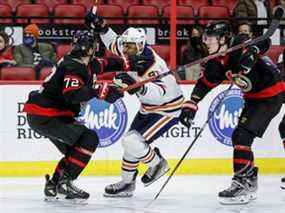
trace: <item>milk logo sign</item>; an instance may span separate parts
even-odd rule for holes
[[[210,130],[216,139],[220,142],[225,145],[232,146],[231,136],[235,127],[237,126],[239,117],[242,111],[243,104],[244,102],[242,97],[242,93],[240,89],[232,89],[230,90],[224,91],[217,95],[211,104],[209,108],[208,117],[214,112],[214,114],[209,121],[209,126]],[[219,106],[219,104],[222,100],[222,102]]]
[[[81,110],[80,117],[78,118],[79,122],[83,123],[86,127],[97,132],[100,142],[98,147],[106,147],[111,145],[118,141],[126,129],[128,116],[126,106],[122,100],[117,100],[114,104],[110,104],[104,101],[100,100],[94,98],[90,101],[85,104],[84,109]]]

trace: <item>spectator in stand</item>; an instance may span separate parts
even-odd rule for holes
[[[241,22],[238,27],[238,34],[245,34],[249,36],[249,38],[252,38],[253,36],[253,32],[252,27],[250,23],[251,22]]]
[[[268,0],[238,0],[236,6],[233,11],[233,16],[236,18],[270,18],[271,16],[270,1]],[[255,20],[253,20],[251,21],[252,25],[266,25],[268,21],[264,20],[259,20],[258,22]],[[239,25],[239,23],[245,21],[243,20],[239,20],[241,21],[237,21],[237,25]]]
[[[17,66],[28,67],[33,67],[35,70],[38,78],[40,72],[42,68],[46,67],[50,67],[54,65],[56,62],[56,53],[54,47],[50,44],[42,42],[38,42],[39,36],[40,36],[40,32],[38,26],[35,24],[31,24],[25,27],[24,31],[23,44],[21,44],[15,47],[13,52],[14,58],[17,63]]]
[[[13,60],[12,50],[10,45],[9,42],[9,37],[4,31],[0,31],[0,68],[5,67],[14,66],[16,64],[15,60]]]
[[[186,49],[183,51],[182,56],[182,63],[183,65],[188,64],[192,62],[208,55],[206,46],[205,45],[202,41],[203,28],[199,25],[194,25],[191,30],[190,32],[190,36]],[[197,80],[200,76],[201,68],[199,64],[198,64],[186,69],[185,72],[185,79],[188,80]]]

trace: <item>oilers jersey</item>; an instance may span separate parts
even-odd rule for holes
[[[145,84],[145,87],[142,93],[138,94],[137,95],[141,103],[140,112],[144,114],[151,113],[158,113],[163,115],[167,115],[177,117],[180,115],[181,107],[184,101],[184,98],[180,87],[177,83],[175,77],[171,74],[170,74],[156,81]],[[169,70],[165,62],[149,45],[145,45],[141,55],[147,59],[143,66],[144,71],[142,75],[137,78],[138,82],[140,80],[146,79],[155,75],[158,75],[169,71]],[[123,46],[121,37],[116,34],[110,27],[106,34],[101,35],[101,38],[105,46],[113,53],[122,57],[124,56],[123,51]]]

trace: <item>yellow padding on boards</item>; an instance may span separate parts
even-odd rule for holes
[[[232,174],[232,159],[186,159],[181,165],[176,174],[181,175],[217,175]],[[0,176],[42,176],[48,173],[52,174],[56,166],[56,162],[52,161],[47,162],[0,162]],[[82,174],[90,176],[96,175],[101,176],[120,175],[121,161],[119,160],[95,160],[90,162],[90,163],[86,169]],[[285,158],[260,158],[255,160],[255,164],[259,167],[261,174],[280,174],[285,173]],[[171,168],[175,168],[174,167],[178,161],[179,160],[174,159],[168,160]],[[141,174],[145,171],[146,167],[142,164],[140,167],[140,172]]]

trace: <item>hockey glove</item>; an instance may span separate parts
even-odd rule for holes
[[[85,23],[89,28],[93,29],[95,33],[99,33],[104,34],[108,31],[108,27],[107,27],[105,22],[103,18],[96,13],[95,15],[92,11],[93,10],[89,10],[85,16]]]
[[[123,73],[125,72],[121,73],[120,73],[115,76],[114,80],[114,84],[119,87],[121,88],[125,88],[136,83],[137,81],[133,78],[127,73]],[[133,94],[137,93],[138,92],[142,89],[143,85],[142,87],[138,87],[130,90],[128,90],[128,93],[132,95]]]
[[[102,83],[104,84],[97,84],[96,86],[96,90],[98,90],[98,94],[97,97],[102,100],[104,100],[109,103],[113,103],[117,100],[123,97],[123,93],[120,92],[118,88],[114,86],[110,86],[106,83]]]
[[[254,46],[250,46],[246,51],[246,52],[241,55],[240,62],[240,70],[245,74],[249,73],[253,66],[254,66],[257,56],[259,53],[260,52],[258,47]]]
[[[192,120],[194,119],[196,112],[198,109],[197,103],[191,100],[189,100],[184,103],[182,107],[182,111],[180,115],[179,120],[182,124],[188,128],[190,128]]]

